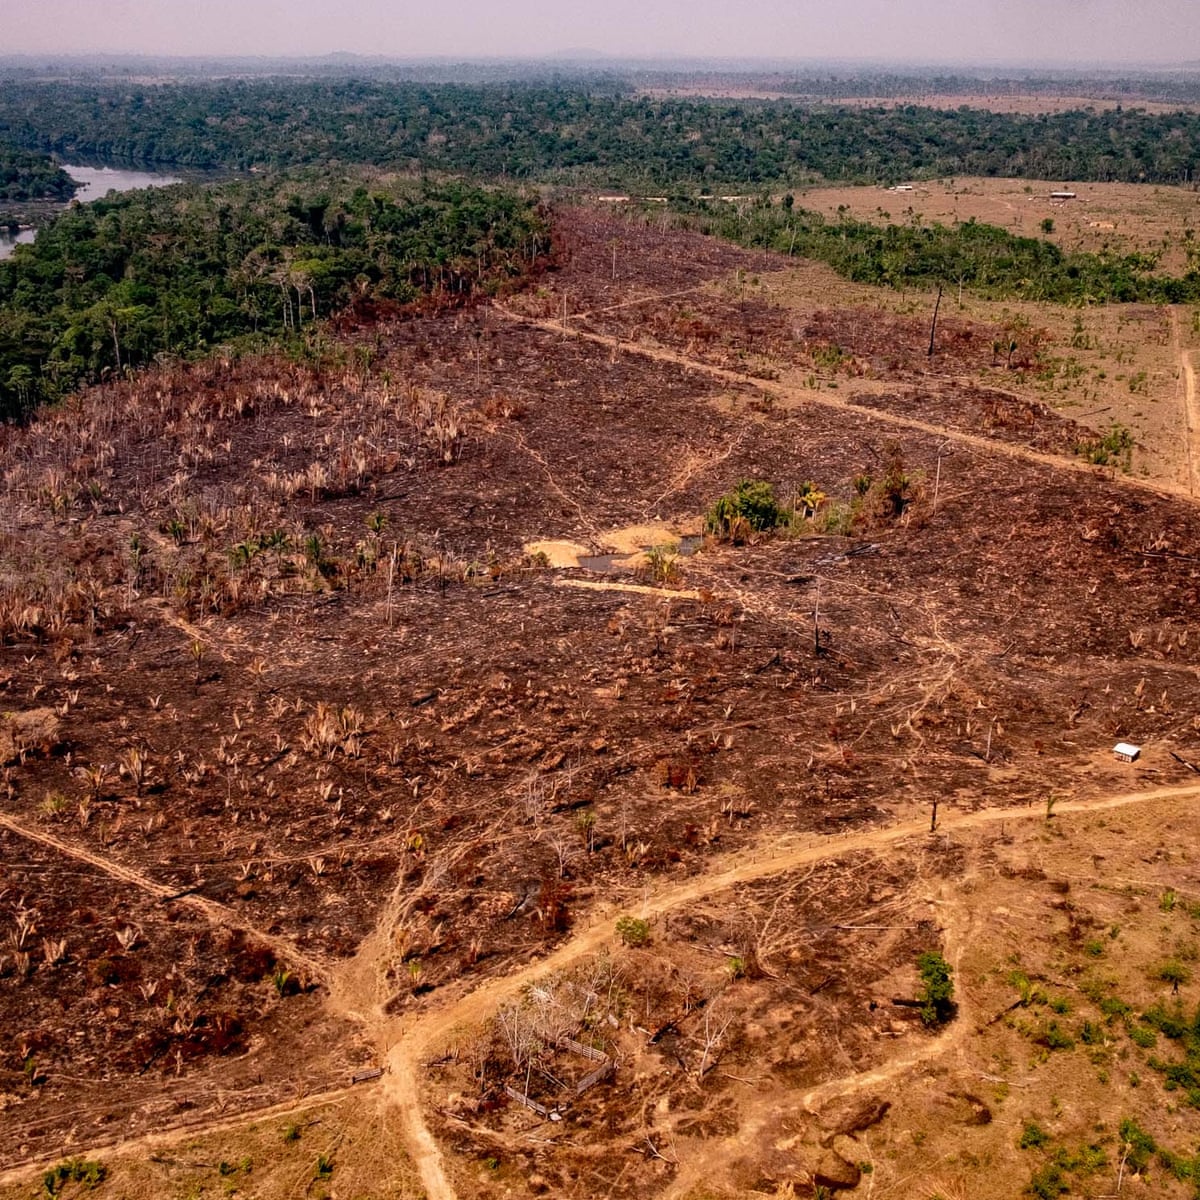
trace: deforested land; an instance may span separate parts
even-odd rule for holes
[[[1112,99],[1124,84],[1063,80],[1094,106],[1041,113],[862,102],[889,89],[815,97],[772,79],[777,99],[658,95],[646,78],[496,84],[331,77],[185,81],[54,84],[17,75],[0,86],[0,140],[27,174],[87,154],[224,170],[218,177],[49,212],[0,269],[0,1127],[2,1196],[646,1197],[1195,1195],[1200,1179],[1200,884],[1194,866],[1200,775],[1200,458],[1193,362],[1200,335],[1191,172],[1200,152],[1194,113],[1160,89],[1152,112]],[[307,141],[297,140],[286,103],[313,103]]]

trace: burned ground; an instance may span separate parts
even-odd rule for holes
[[[639,322],[637,307],[592,316],[583,331],[622,338],[624,349],[483,308],[358,329],[299,358],[246,358],[153,372],[96,390],[3,439],[6,510],[0,536],[0,712],[52,707],[60,725],[51,745],[28,745],[6,763],[5,935],[17,929],[16,903],[40,913],[33,947],[5,948],[0,1003],[35,1052],[8,1052],[16,1100],[0,1114],[8,1161],[48,1149],[157,1087],[205,1088],[234,1054],[251,1052],[264,1098],[295,1089],[288,1048],[315,1024],[327,980],[381,924],[380,963],[392,1013],[411,1014],[558,941],[603,898],[699,872],[713,854],[735,855],[781,832],[827,833],[929,808],[1042,803],[1050,793],[1104,788],[1123,778],[1104,755],[1119,736],[1146,746],[1146,776],[1171,783],[1197,758],[1198,642],[1188,629],[1200,582],[1195,507],[1167,494],[949,436],[959,429],[1013,446],[1068,451],[1074,425],[932,371],[903,392],[853,404],[765,403],[754,378],[715,373],[740,358],[706,351],[678,323]],[[770,479],[785,500],[813,480],[842,516],[738,545],[708,541],[649,594],[619,590],[651,579],[552,570],[523,551],[529,540],[560,537],[601,549],[612,531],[650,520],[697,523],[716,497],[746,478]],[[736,328],[737,289],[708,286],[729,273],[784,269],[787,263],[645,227],[623,245],[614,282],[607,223],[567,214],[570,259],[515,311],[558,313],[561,292],[596,307],[692,286],[714,329]],[[842,338],[833,320],[797,340],[791,314],[762,309],[760,320],[853,397],[840,362],[812,362],[812,338]],[[49,836],[147,880],[144,899],[19,834],[20,828]],[[855,482],[892,465],[908,478],[899,513],[863,503]],[[229,1034],[189,1039],[161,1004],[172,992]],[[57,1072],[107,1087],[103,1105],[79,1104],[53,1087]],[[866,402],[917,415],[940,432],[875,421]],[[350,1036],[313,1088],[364,1057]],[[136,970],[114,937],[140,929]],[[51,1083],[15,1086],[30,1057]],[[764,332],[749,350],[769,360],[778,344]],[[868,360],[869,327],[846,352]],[[263,960],[255,979],[237,964],[249,953]],[[186,891],[210,908],[162,901]],[[68,1029],[95,1025],[74,1049]]]
[[[933,850],[896,864],[871,855],[832,861],[784,880],[741,886],[645,926],[646,945],[622,947],[547,978],[481,1028],[459,1031],[431,1074],[441,1135],[463,1167],[463,1188],[487,1197],[531,1178],[542,1181],[532,1189],[565,1196],[657,1194],[680,1179],[680,1165],[720,1144],[728,1157],[711,1168],[710,1183],[729,1178],[789,1180],[801,1188],[826,1154],[797,1135],[785,1150],[775,1143],[812,1125],[800,1098],[830,1079],[878,1066],[902,1044],[910,1048],[934,1039],[914,1008],[891,1003],[914,993],[913,959],[921,952],[942,950],[941,928],[917,889],[962,867],[957,854]],[[616,1080],[579,1092],[573,1081],[593,1064],[580,1047],[620,1062]],[[753,1092],[770,1104],[774,1119],[765,1122],[746,1100]],[[521,1095],[564,1117],[550,1123],[520,1101]]]

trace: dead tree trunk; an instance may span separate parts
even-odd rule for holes
[[[929,345],[927,355],[929,358],[935,354],[936,328],[941,301],[943,293],[943,285],[939,284],[938,292],[932,319],[931,324]]]

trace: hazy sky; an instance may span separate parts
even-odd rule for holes
[[[1200,0],[592,0],[259,0],[14,0],[0,25],[0,52],[139,52],[181,54],[318,54],[336,50],[394,55],[533,56],[580,48],[622,55],[821,57],[1044,62],[1174,62],[1200,58]]]

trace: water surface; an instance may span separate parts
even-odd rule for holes
[[[63,164],[63,169],[79,184],[74,199],[84,203],[101,198],[110,193],[119,193],[148,188],[163,187],[182,182],[179,177],[167,174],[124,168]],[[36,229],[22,229],[15,236],[6,229],[0,229],[0,260],[10,257],[16,244],[30,243],[36,239]],[[64,206],[55,206],[55,211],[61,211]]]
[[[23,229],[14,234],[6,228],[0,228],[0,260],[10,256],[15,245],[20,244],[30,243],[36,238],[36,229]]]
[[[63,168],[70,177],[80,184],[74,198],[82,203],[101,198],[111,192],[124,192],[141,189],[167,186],[183,182],[178,176],[130,169],[63,164]]]

